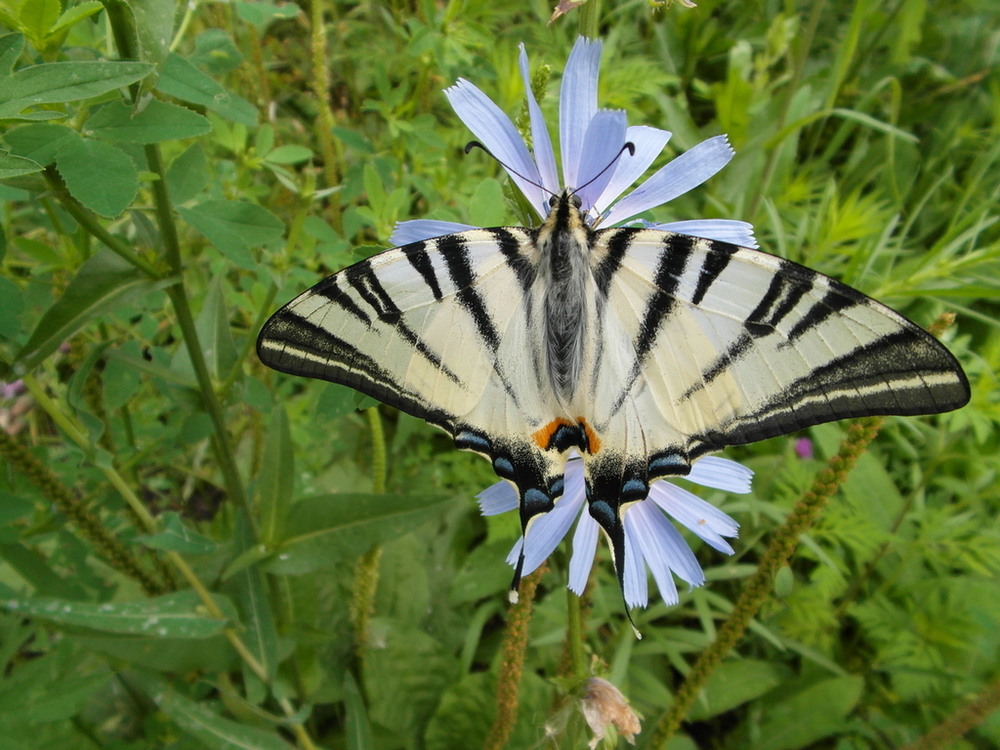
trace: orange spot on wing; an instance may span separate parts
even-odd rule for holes
[[[572,424],[564,419],[556,419],[544,426],[540,429],[533,433],[531,437],[542,450],[548,450],[552,438],[555,432],[562,426],[566,426]]]
[[[578,417],[577,420],[582,427],[585,433],[590,454],[595,454],[600,451],[601,443],[600,439],[584,417]]]

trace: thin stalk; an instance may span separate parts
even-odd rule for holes
[[[589,39],[596,39],[599,37],[600,5],[600,0],[588,0],[579,7],[580,18],[579,33],[583,36]]]
[[[324,164],[324,176],[328,187],[333,187],[339,184],[341,171],[333,131],[335,125],[330,94],[331,83],[328,67],[328,55],[324,14],[326,3],[322,0],[313,0],[310,5],[311,47],[312,67],[309,83],[317,102],[317,125],[316,132],[319,142]],[[331,225],[335,232],[340,233],[343,229],[339,196],[334,192],[328,199],[328,213]]]
[[[884,420],[870,417],[852,421],[836,455],[816,477],[810,489],[805,493],[779,529],[775,532],[754,573],[747,581],[728,618],[719,629],[715,641],[702,652],[674,697],[674,703],[659,719],[649,744],[650,748],[662,748],[679,726],[707,680],[728,653],[742,638],[754,617],[771,595],[774,577],[792,556],[801,535],[818,520],[829,499],[843,483],[859,457],[878,433]]]
[[[358,653],[362,654],[367,647],[369,624],[374,611],[379,575],[379,569],[382,553],[382,546],[376,543],[359,559],[355,569],[354,585],[351,609],[355,633],[355,645]],[[385,493],[387,481],[387,467],[384,429],[378,407],[371,407],[366,410],[372,439],[372,461],[373,491],[377,494]]]
[[[915,742],[905,746],[902,750],[944,750],[957,746],[960,738],[969,731],[979,725],[1000,708],[1000,678],[991,684],[977,697],[958,710],[929,732]]]
[[[506,747],[517,720],[520,682],[523,671],[529,626],[533,612],[533,602],[538,584],[544,571],[544,566],[521,581],[518,603],[510,606],[507,625],[502,646],[502,658],[497,688],[497,713],[483,750],[501,750]]]

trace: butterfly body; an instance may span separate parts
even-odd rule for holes
[[[560,500],[566,456],[572,449],[583,455],[589,511],[609,536],[620,581],[624,558],[623,518],[629,504],[645,499],[651,481],[689,473],[692,461],[709,452],[798,430],[822,422],[863,415],[932,413],[957,408],[969,400],[968,382],[952,355],[918,326],[852,288],[801,266],[756,250],[657,230],[630,228],[590,229],[571,190],[553,200],[549,216],[537,230],[514,227],[470,230],[389,250],[331,276],[278,311],[266,324],[257,343],[261,361],[278,370],[348,385],[447,430],[459,448],[486,455],[498,475],[518,488],[523,529]]]

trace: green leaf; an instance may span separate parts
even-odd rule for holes
[[[116,147],[96,140],[81,139],[68,142],[60,148],[56,155],[56,167],[66,183],[67,188],[74,198],[91,211],[107,218],[116,218],[135,199],[139,188],[139,176],[135,165],[125,153]]]
[[[12,178],[43,171],[43,166],[32,160],[20,156],[12,155],[5,151],[0,150],[0,180]]]
[[[152,71],[152,66],[144,63],[128,62],[100,62],[79,61],[47,63],[21,69],[8,76],[0,77],[0,118],[15,117],[28,107],[44,104],[77,101],[95,97],[142,79]]]
[[[686,717],[690,721],[702,721],[722,713],[763,695],[776,687],[788,678],[790,672],[783,666],[762,661],[751,660],[725,661],[710,676],[697,701],[693,704]]]
[[[176,3],[159,0],[129,0],[129,6],[132,10],[136,33],[140,46],[143,60],[158,65],[162,64],[169,53],[169,47],[173,38],[175,22],[180,6]]]
[[[266,544],[273,544],[282,538],[284,522],[292,497],[294,481],[294,455],[287,417],[283,405],[279,404],[275,406],[265,439],[260,471],[257,478],[256,489],[260,520],[261,538]]]
[[[278,574],[302,574],[333,566],[346,559],[355,557],[377,543],[382,543],[411,531],[415,526],[439,516],[445,503],[452,502],[451,498],[438,495],[388,495],[346,493],[308,497],[298,501],[292,506],[287,523],[285,538],[278,547],[276,556],[264,565],[266,571]]]
[[[215,635],[232,624],[229,619],[218,620],[198,612],[204,607],[194,591],[181,591],[150,599],[126,603],[95,603],[45,597],[36,597],[28,599],[11,599],[0,601],[0,609],[22,616],[32,617],[61,627],[80,628],[98,632],[158,637],[200,639]],[[232,605],[221,597],[213,596],[223,609],[232,613]]]
[[[118,142],[144,144],[189,138],[205,134],[212,129],[207,118],[185,107],[153,99],[139,113],[123,102],[117,101],[106,104],[96,111],[87,121],[84,127],[84,133],[95,137]]]
[[[25,42],[23,34],[17,33],[8,33],[0,36],[0,77],[6,77],[10,75],[18,59],[23,51]]]
[[[844,718],[854,707],[860,698],[864,680],[859,676],[851,675],[820,681],[785,695],[766,711],[758,729],[759,737],[754,744],[755,750],[794,750],[808,746],[824,738],[838,734],[846,729]]]
[[[199,70],[187,60],[175,54],[171,53],[164,64],[157,87],[163,93],[185,101],[203,106],[228,120],[252,127],[257,124],[257,110],[248,101],[228,92],[212,78]]]
[[[162,514],[160,520],[163,531],[153,535],[141,535],[135,538],[135,541],[153,549],[174,551],[185,554],[208,554],[215,551],[219,547],[215,541],[196,532],[185,526],[179,515],[173,511],[169,511]]]
[[[149,294],[160,285],[154,282],[109,250],[103,248],[83,264],[61,297],[43,315],[28,341],[16,356],[14,366],[19,374],[30,372],[62,343],[88,322],[141,296]]]
[[[102,3],[97,0],[90,0],[87,2],[83,2],[73,7],[69,8],[63,12],[49,30],[49,35],[54,35],[66,30],[80,21],[98,13],[103,9]]]
[[[258,26],[258,32],[262,31],[267,25],[276,20],[296,18],[300,9],[294,4],[285,3],[277,4],[266,2],[248,2],[238,1],[234,3],[238,17],[247,22]]]
[[[501,184],[497,180],[490,178],[482,181],[476,188],[469,205],[470,223],[480,226],[493,227],[509,223],[509,216]]]
[[[243,639],[249,649],[270,676],[274,675],[278,661],[278,633],[268,589],[261,569],[257,565],[244,567],[232,577],[231,582],[235,586],[237,599],[245,629]],[[236,534],[236,550],[244,551],[255,548],[251,525],[244,511],[238,511]],[[246,679],[252,679],[246,667],[244,667]]]
[[[291,746],[286,743],[274,733],[250,726],[222,717],[205,701],[193,701],[172,690],[168,690],[154,697],[162,711],[174,721],[180,728],[212,749],[223,750],[292,750]]]
[[[21,28],[36,46],[41,46],[42,41],[54,25],[61,12],[61,0],[32,0],[21,5],[18,12],[18,19]]]
[[[251,248],[281,240],[284,230],[284,225],[279,218],[266,209],[254,203],[244,201],[210,200],[191,207],[177,209],[182,217],[217,247],[225,256],[245,269],[255,269],[256,265],[249,252]]]
[[[50,124],[30,124],[17,127],[5,133],[4,139],[12,152],[19,156],[29,159],[43,166],[47,166],[54,163],[58,152],[62,148],[79,142],[81,138],[76,131],[66,126]]]
[[[16,687],[8,684],[0,694],[0,716],[7,722],[19,724],[55,722],[69,720],[85,706],[95,693],[105,688],[112,676],[110,672],[79,676],[66,675],[59,668],[60,659],[52,656],[42,658],[42,664],[33,665],[34,681],[21,674]]]
[[[221,380],[227,377],[238,356],[232,336],[222,288],[222,275],[216,275],[210,284],[196,322],[196,326],[204,357],[210,373],[214,379]]]
[[[345,720],[345,737],[347,750],[371,750],[375,747],[372,732],[363,697],[355,679],[350,670],[344,670]]]
[[[195,197],[204,188],[208,181],[207,159],[204,152],[199,143],[195,143],[175,159],[168,168],[166,178],[171,198],[175,205],[182,204]]]
[[[292,144],[277,147],[267,152],[266,156],[264,157],[265,161],[276,164],[298,164],[309,160],[314,153],[306,147]]]

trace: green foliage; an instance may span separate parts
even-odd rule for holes
[[[664,160],[711,135],[727,132],[738,154],[724,172],[649,218],[728,217],[753,222],[761,247],[837,276],[929,326],[943,310],[958,316],[942,337],[970,374],[973,403],[938,419],[891,419],[799,547],[743,641],[711,675],[668,748],[889,748],[915,741],[997,681],[1000,660],[998,395],[1000,282],[1000,124],[993,0],[786,5],[705,0],[697,9],[589,2],[546,27],[551,7],[543,3],[186,3],[157,0],[0,0],[0,377],[8,384],[0,398],[0,727],[5,747],[462,749],[483,745],[496,712],[510,570],[502,562],[519,530],[510,518],[480,519],[471,497],[496,480],[489,467],[419,421],[380,407],[381,421],[356,412],[375,403],[344,388],[280,376],[257,363],[252,348],[260,326],[279,304],[382,244],[399,219],[436,218],[488,225],[516,221],[495,163],[460,151],[470,137],[440,93],[460,76],[476,83],[514,117],[523,105],[516,44],[524,42],[531,57],[542,108],[554,118],[559,73],[581,22],[599,23],[605,44],[599,100],[674,135]],[[810,429],[815,459],[797,458],[789,437],[731,453],[757,471],[752,496],[705,495],[742,523],[732,560],[695,544],[710,583],[669,608],[657,601],[635,615],[643,641],[628,629],[607,555],[599,558],[575,636],[567,635],[566,548],[553,555],[536,596],[511,747],[585,747],[589,734],[578,706],[581,680],[594,672],[617,684],[645,720],[640,746],[728,615],[773,534],[843,437],[842,425]],[[964,748],[1000,745],[1000,720],[994,717],[966,736]],[[327,87],[313,67],[314,28],[325,34]]]

